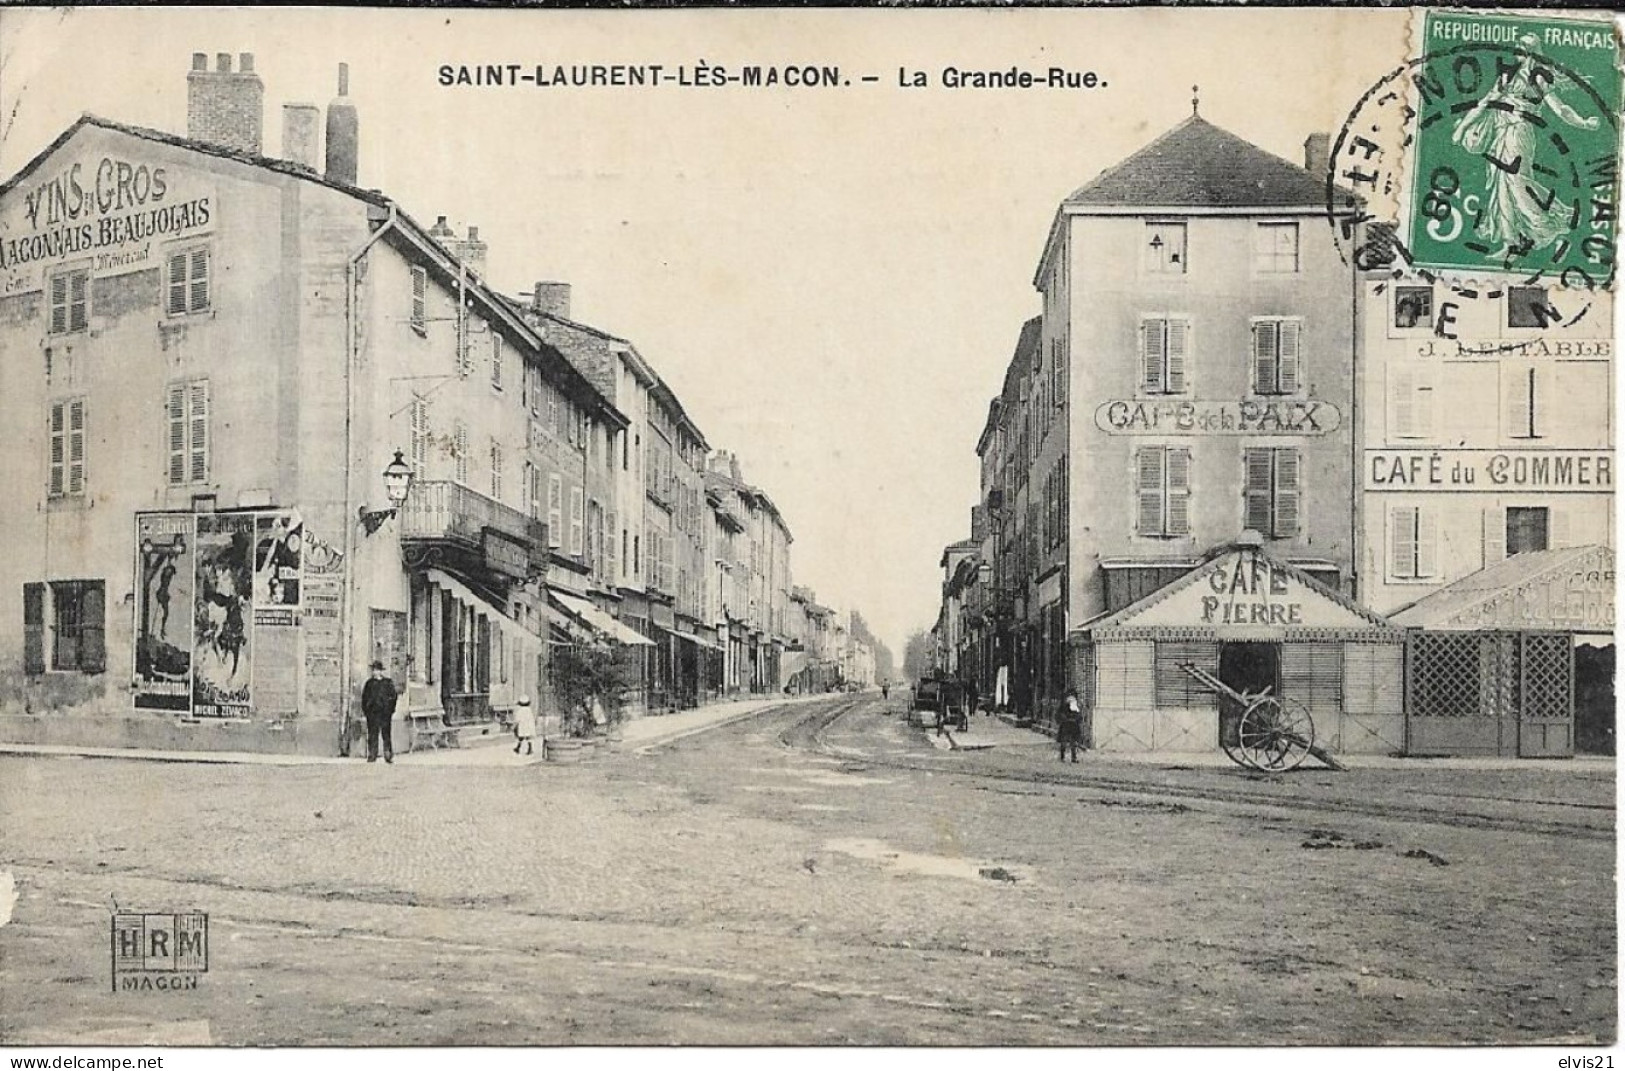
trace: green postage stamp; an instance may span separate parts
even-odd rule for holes
[[[1610,21],[1430,10],[1421,15],[1421,46],[1410,74],[1410,140],[1407,164],[1404,240],[1412,267],[1472,276],[1511,275],[1577,288],[1609,287],[1614,277],[1617,227],[1621,86],[1618,41]]]

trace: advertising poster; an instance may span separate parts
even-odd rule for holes
[[[297,612],[301,603],[303,540],[303,521],[291,511],[255,515],[255,528],[253,590],[254,624],[270,626],[291,626],[297,624]]]
[[[188,712],[191,702],[192,616],[188,611],[193,599],[195,539],[193,529],[194,517],[189,514],[138,515],[136,520],[137,576],[134,707],[144,709]]]
[[[250,714],[252,665],[253,551],[256,521],[253,515],[207,514],[197,517],[195,564],[193,691],[193,714],[198,717],[246,717]]]

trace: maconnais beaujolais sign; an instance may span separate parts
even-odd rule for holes
[[[57,161],[8,192],[0,220],[0,294],[24,293],[42,288],[46,272],[61,265],[83,262],[96,275],[108,275],[158,266],[158,243],[199,234],[210,226],[215,202],[210,191],[177,179],[166,166],[110,154],[93,153]]]

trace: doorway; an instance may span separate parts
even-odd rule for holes
[[[1579,645],[1574,650],[1574,685],[1575,747],[1577,751],[1590,754],[1615,755],[1615,646],[1609,643],[1605,646]]]
[[[1221,682],[1238,693],[1256,695],[1267,691],[1273,695],[1280,695],[1281,644],[1271,642],[1226,642],[1219,645],[1218,677]],[[1246,706],[1220,696],[1220,742],[1228,748],[1239,744],[1239,723]]]

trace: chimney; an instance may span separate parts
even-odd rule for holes
[[[253,54],[243,53],[240,57],[239,69],[233,73],[231,53],[217,53],[215,71],[209,71],[206,53],[193,53],[191,69],[188,73],[188,138],[256,155],[262,153],[264,85],[254,70]]]
[[[454,231],[444,224],[445,217],[438,217],[435,229],[430,232],[460,261],[474,274],[483,278],[486,270],[487,245],[479,239],[478,227],[472,226],[468,228],[466,238],[457,238]]]
[[[354,186],[357,182],[359,137],[356,109],[348,97],[348,63],[340,63],[338,75],[338,95],[328,106],[326,120],[326,162],[325,175],[328,180]]]
[[[446,215],[438,215],[435,223],[427,232],[432,236],[441,240],[451,239],[455,238],[455,232],[449,227]]]
[[[533,297],[533,308],[537,313],[555,316],[561,319],[570,319],[571,287],[569,283],[539,281],[534,284]]]
[[[283,105],[283,141],[282,154],[284,159],[314,171],[318,170],[319,159],[318,148],[320,109],[312,104],[295,103]]]
[[[1304,167],[1318,180],[1323,180],[1328,176],[1330,167],[1330,135],[1326,133],[1315,133],[1308,136],[1304,143]]]

